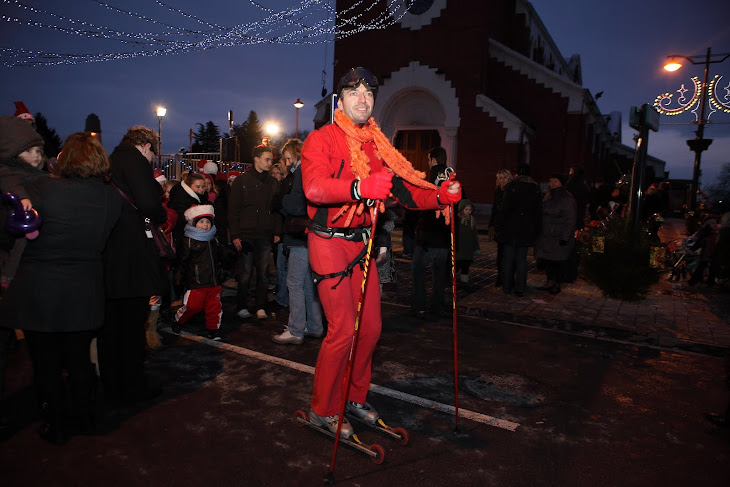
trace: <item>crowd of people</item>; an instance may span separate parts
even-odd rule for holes
[[[146,350],[164,347],[158,328],[163,321],[178,335],[196,315],[202,315],[208,340],[221,340],[223,284],[236,288],[235,316],[242,320],[267,320],[272,312],[288,307],[286,329],[270,337],[278,345],[300,345],[306,337],[323,338],[315,372],[309,422],[348,438],[355,430],[339,410],[345,398],[347,414],[374,425],[380,416],[367,400],[372,355],[381,332],[381,284],[397,281],[390,235],[398,218],[403,222],[403,258],[411,260],[412,293],[411,312],[417,319],[438,319],[446,314],[445,290],[451,270],[451,246],[455,243],[455,279],[468,286],[471,262],[481,253],[474,208],[455,179],[444,148],[436,146],[428,152],[429,175],[420,174],[391,145],[371,116],[378,88],[377,78],[364,68],[354,68],[340,80],[334,122],[310,134],[305,142],[290,138],[280,149],[264,144],[253,148],[250,170],[221,172],[217,164],[206,160],[174,182],[152,166],[160,136],[148,126],[132,126],[109,156],[92,133],[71,134],[53,164],[46,164],[43,139],[34,129],[32,116],[0,117],[0,191],[14,193],[26,213],[36,211],[42,224],[15,234],[0,228],[2,295],[0,303],[0,425],[8,420],[2,412],[2,372],[6,350],[17,329],[23,330],[32,358],[37,401],[42,419],[40,437],[54,444],[65,444],[71,436],[95,431],[97,383],[101,384],[106,407],[126,406],[156,397],[162,391],[145,374]],[[525,163],[513,171],[499,170],[489,228],[497,243],[497,282],[505,294],[523,296],[527,291],[527,257],[530,246],[547,277],[543,290],[555,295],[577,276],[578,256],[574,234],[588,220],[609,213],[614,198],[600,180],[589,190],[579,166],[572,167],[569,175],[553,174],[544,195]],[[349,355],[357,312],[361,313],[356,354]],[[432,297],[426,298],[426,269],[431,267]],[[707,234],[720,229],[719,219],[702,227]],[[347,360],[352,360],[348,390],[344,388]],[[369,265],[376,267],[362,286]]]

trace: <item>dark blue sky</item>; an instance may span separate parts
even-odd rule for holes
[[[104,144],[109,151],[118,143],[127,127],[138,123],[158,128],[154,108],[163,104],[168,110],[162,125],[163,151],[172,152],[188,144],[188,130],[211,119],[223,130],[227,130],[227,111],[233,109],[236,123],[242,122],[252,108],[263,122],[275,121],[287,132],[294,132],[295,116],[294,101],[299,97],[306,105],[300,112],[300,129],[310,129],[316,103],[320,98],[323,68],[327,70],[326,87],[331,90],[332,44],[296,45],[255,44],[132,59],[38,67],[1,67],[0,84],[6,100],[4,113],[13,114],[13,101],[23,100],[32,112],[41,111],[62,137],[83,129],[86,116],[93,112],[101,118]],[[581,54],[584,87],[594,93],[605,92],[597,102],[602,112],[621,111],[624,120],[623,143],[632,147],[634,131],[627,126],[629,106],[650,103],[660,94],[691,86],[690,77],[703,75],[701,66],[687,66],[671,76],[660,69],[667,54],[702,55],[709,46],[716,52],[730,52],[730,3],[719,0],[698,0],[691,2],[672,0],[616,0],[609,2],[578,0],[536,0],[532,3],[564,57]],[[151,0],[109,0],[110,5],[141,14],[162,24],[122,14],[99,4],[104,0],[67,0],[62,3],[39,0],[23,0],[19,2],[69,18],[131,32],[168,33],[174,30],[164,24],[215,32],[215,28],[167,8],[172,7],[216,25],[229,26],[259,22],[271,15],[248,0],[169,0],[164,4]],[[129,52],[137,48],[111,40],[65,34],[46,27],[33,27],[3,20],[0,46],[61,53]],[[658,133],[649,134],[649,153],[665,160],[673,178],[691,178],[693,157],[684,140],[694,137],[691,113],[661,120],[686,125],[663,125]],[[715,139],[709,151],[703,154],[703,182],[711,182],[723,163],[730,162],[730,114],[718,112],[710,120],[720,122],[707,126],[704,137]],[[0,15],[40,21],[48,25],[70,26],[66,21],[46,14],[31,13],[11,0],[0,5]],[[273,33],[258,28],[248,32],[267,37],[287,35],[296,29],[282,20],[275,23]],[[270,0],[258,2],[277,11],[300,4],[298,0]],[[710,74],[722,74],[730,81],[730,60],[711,66]],[[311,26],[324,15],[322,9],[311,11],[307,21]],[[292,36],[295,42],[303,42],[303,36]],[[323,36],[308,38],[320,42]]]

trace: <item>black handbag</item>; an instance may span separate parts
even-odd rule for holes
[[[166,259],[174,259],[176,255],[175,251],[164,233],[158,225],[151,224],[150,218],[145,217],[128,196],[117,186],[113,182],[111,184],[125,199],[128,202],[144,217],[145,227],[145,232],[148,238],[152,239],[155,248],[159,256]]]

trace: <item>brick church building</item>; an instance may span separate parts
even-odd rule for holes
[[[399,22],[385,29],[366,31],[336,40],[333,76],[334,86],[345,71],[354,66],[367,67],[381,82],[373,116],[397,148],[420,170],[427,169],[426,154],[433,146],[443,146],[470,199],[477,203],[491,203],[495,185],[495,173],[502,168],[514,170],[520,163],[530,163],[532,178],[544,184],[554,172],[567,173],[570,165],[584,165],[589,182],[600,176],[610,183],[631,170],[634,149],[621,144],[621,113],[601,114],[589,89],[582,86],[581,62],[578,54],[564,59],[530,3],[524,0],[414,0],[405,14],[401,15],[410,0],[372,3],[353,0],[337,0],[337,13],[347,10],[347,18],[369,19],[389,15],[397,2],[401,2]],[[330,97],[318,103],[315,127],[330,121]],[[656,178],[664,178],[664,162],[650,157],[647,163]]]

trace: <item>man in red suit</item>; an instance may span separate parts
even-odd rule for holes
[[[370,72],[362,68],[353,68],[341,78],[338,88],[338,99],[334,122],[310,134],[302,148],[302,165],[303,186],[308,202],[308,215],[313,221],[308,237],[311,267],[328,323],[328,331],[317,360],[309,419],[316,424],[336,433],[343,394],[343,382],[351,346],[362,282],[365,251],[374,212],[382,208],[382,201],[390,196],[408,209],[448,211],[448,206],[461,198],[460,184],[452,179],[438,188],[424,180],[424,174],[414,170],[409,162],[392,147],[371,116],[379,82]],[[364,302],[346,407],[348,413],[373,424],[378,420],[379,414],[366,400],[371,374],[372,355],[381,332],[381,309],[378,276],[371,260]],[[351,424],[343,418],[340,436],[347,438],[354,434]]]

